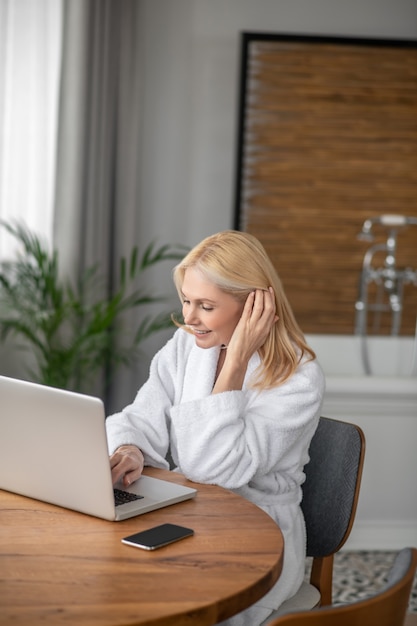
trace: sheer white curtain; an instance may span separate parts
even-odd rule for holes
[[[19,219],[50,241],[52,237],[53,210],[55,185],[56,143],[62,31],[62,0],[0,0],[0,220]],[[13,254],[14,244],[13,238],[0,228],[0,260]]]
[[[129,254],[133,246],[141,242],[141,220],[143,216],[139,180],[140,165],[143,158],[141,136],[142,122],[143,36],[142,3],[137,0],[0,0],[0,219],[21,216],[30,227],[47,236],[59,253],[59,267],[63,277],[75,280],[85,268],[97,263],[103,278],[99,285],[104,295],[111,293],[118,278],[120,257]],[[105,399],[110,412],[129,402],[136,391],[144,362],[142,358],[135,368],[115,373]],[[0,257],[5,254],[6,244],[0,228]],[[132,327],[136,328],[135,312],[131,312]]]

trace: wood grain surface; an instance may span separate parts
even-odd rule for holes
[[[109,522],[9,493],[0,490],[0,625],[37,625],[111,626],[118,625],[212,625],[242,610],[263,596],[278,579],[282,567],[283,541],[280,530],[269,516],[250,502],[220,487],[199,484],[197,496],[191,500],[121,522]],[[151,552],[121,544],[122,537],[166,522],[183,525],[194,529],[194,536]],[[145,473],[183,484],[192,484],[179,474],[147,468]]]

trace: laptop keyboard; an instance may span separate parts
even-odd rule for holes
[[[126,503],[141,499],[143,498],[143,496],[131,493],[115,488],[114,489],[114,493],[115,505],[118,506],[122,505]]]

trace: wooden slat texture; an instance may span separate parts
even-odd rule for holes
[[[355,312],[360,272],[365,251],[371,245],[356,238],[365,219],[383,214],[399,214],[417,217],[417,47],[334,42],[279,40],[250,40],[247,70],[246,109],[243,114],[245,126],[241,180],[240,228],[254,234],[264,243],[282,279],[300,325],[306,333],[354,333]],[[417,226],[409,226],[398,237],[398,266],[417,268]],[[401,334],[414,334],[417,310],[417,285],[408,285],[405,290]],[[379,334],[389,333],[391,317],[384,314]],[[374,229],[378,242],[386,240],[386,231],[379,227]]]

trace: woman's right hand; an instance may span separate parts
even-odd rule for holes
[[[126,488],[141,476],[144,466],[144,458],[140,449],[134,445],[121,445],[110,457],[110,462],[113,486],[120,481]]]

